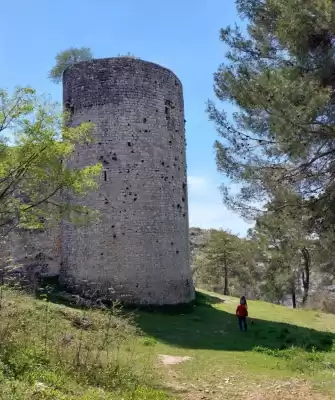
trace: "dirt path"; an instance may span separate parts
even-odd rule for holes
[[[164,374],[167,379],[167,388],[180,399],[185,400],[331,400],[329,397],[315,392],[307,381],[292,380],[288,382],[274,381],[265,382],[262,384],[252,384],[247,386],[243,382],[243,376],[232,376],[222,377],[221,381],[214,385],[207,385],[195,384],[191,382],[183,382],[181,378],[173,367],[177,364],[192,361],[191,357],[181,357],[165,355],[159,355],[160,364],[164,366]]]

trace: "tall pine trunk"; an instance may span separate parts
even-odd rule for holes
[[[229,295],[229,289],[228,272],[228,267],[227,262],[226,255],[224,255],[224,295]]]
[[[311,263],[311,259],[309,250],[304,247],[301,251],[303,256],[304,262],[304,264],[302,274],[303,293],[303,297],[302,301],[303,305],[306,305],[308,299],[310,286],[310,277]]]

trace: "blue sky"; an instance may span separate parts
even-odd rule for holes
[[[185,103],[189,191],[190,225],[205,228],[219,228],[230,229],[236,233],[245,234],[248,225],[223,206],[218,187],[225,178],[216,171],[213,143],[217,137],[213,124],[209,122],[205,109],[205,103],[208,98],[214,99],[213,86],[213,75],[220,63],[224,61],[225,47],[219,40],[219,29],[238,21],[234,0],[170,0],[166,2],[154,0],[126,0],[122,2],[114,0],[39,0],[14,0],[3,2],[1,8],[2,20],[0,30],[0,87],[10,89],[17,85],[30,85],[40,93],[50,94],[58,102],[61,98],[61,86],[51,83],[46,76],[53,65],[56,53],[72,46],[78,47],[86,46],[91,48],[95,57],[108,57],[129,52],[143,59],[158,63],[171,69],[176,73],[183,83]],[[230,110],[230,105],[225,105],[226,112]]]

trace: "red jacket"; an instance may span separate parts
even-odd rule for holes
[[[239,304],[241,305],[238,305],[237,309],[236,310],[236,315],[240,317],[246,317],[248,316],[248,312],[246,307],[247,306]]]

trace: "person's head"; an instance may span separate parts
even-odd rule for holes
[[[240,299],[240,304],[242,305],[246,305],[246,300],[245,296],[242,296]]]

